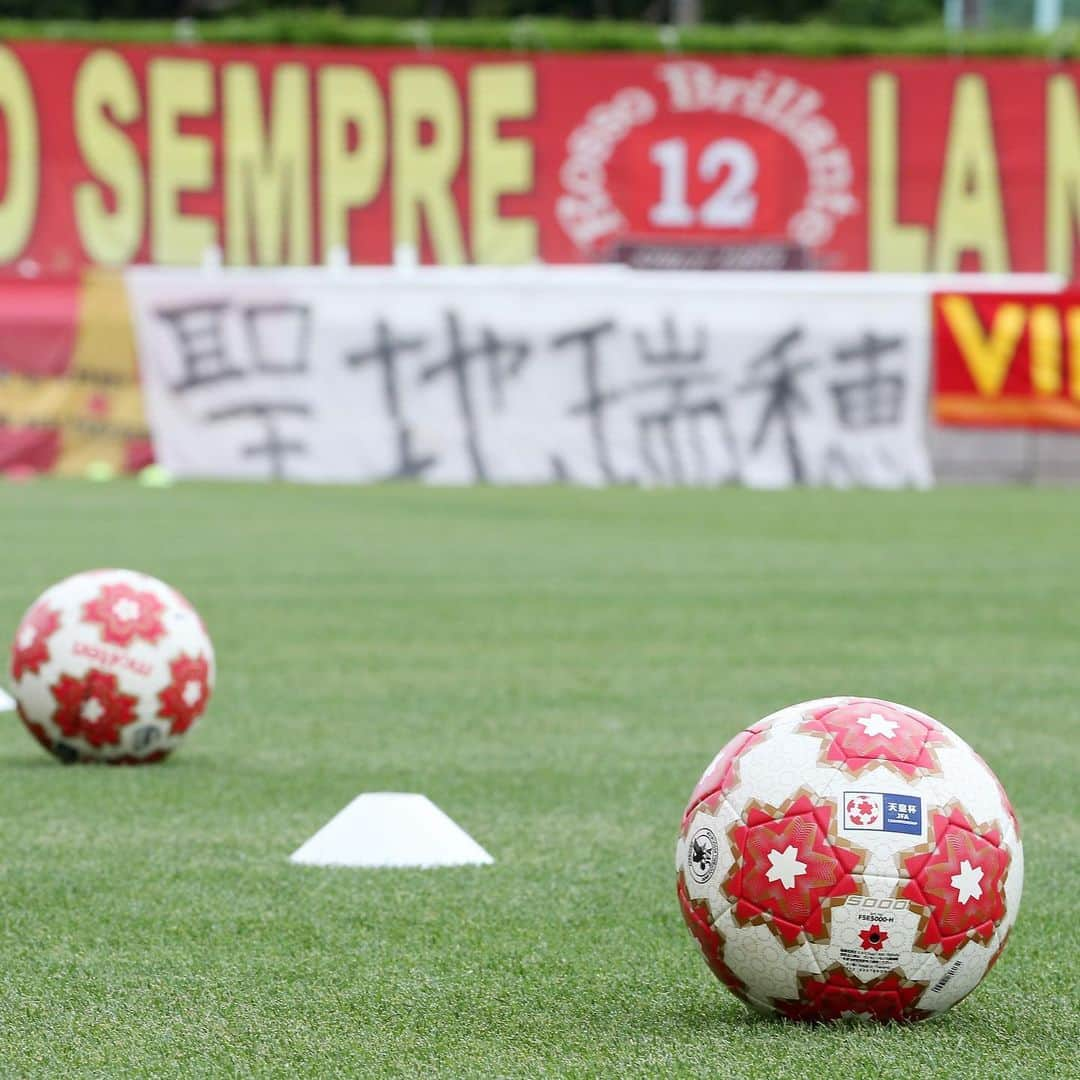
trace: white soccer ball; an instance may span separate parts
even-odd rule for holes
[[[137,764],[158,761],[176,748],[206,709],[215,678],[213,647],[197,612],[180,593],[153,577],[126,570],[108,569],[77,574],[51,587],[30,607],[17,628],[11,654],[11,674],[19,715],[37,742],[65,762],[100,761],[115,764]]]
[[[920,1020],[945,1011],[977,987],[1001,954],[1019,908],[1024,863],[1018,823],[1004,790],[987,765],[960,737],[926,714],[898,704],[867,698],[840,697],[811,701],[780,710],[741,732],[721,750],[694,790],[684,817],[676,851],[677,887],[682,913],[712,970],[731,991],[753,1008],[795,1019],[821,1021],[853,1017],[881,1020]]]

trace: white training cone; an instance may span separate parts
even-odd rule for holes
[[[12,711],[16,711],[16,701],[0,686],[0,713]]]
[[[357,797],[290,856],[292,862],[306,865],[366,867],[432,867],[493,863],[492,857],[452,820],[423,795],[407,793],[365,793]]]

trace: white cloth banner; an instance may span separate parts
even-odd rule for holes
[[[524,270],[132,270],[128,274],[146,401],[158,460],[177,475],[322,481],[372,481],[408,477],[439,483],[689,484],[926,486],[931,478],[926,444],[930,281],[799,274],[737,276],[550,267]]]

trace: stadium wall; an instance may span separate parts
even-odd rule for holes
[[[0,347],[0,469],[80,474],[93,464],[130,472],[151,460],[150,431],[160,461],[178,475],[360,482],[402,478],[448,483],[718,484],[922,487],[932,480],[1073,481],[1080,473],[1074,432],[1080,412],[1080,298],[1059,292],[1060,280],[1044,277],[671,273],[609,268],[553,267],[517,269],[327,269],[87,271],[81,282],[0,282],[0,309],[10,313]]]
[[[1076,277],[1080,182],[1080,64],[1030,60],[713,58],[316,48],[10,42],[0,46],[0,106],[7,135],[0,149],[0,273],[65,276],[87,265],[193,265],[217,249],[228,265],[389,263],[400,244],[416,248],[422,261],[437,264],[688,260],[740,268],[800,266],[832,271],[1047,272]]]
[[[526,52],[13,42],[0,46],[0,466],[78,474],[93,463],[133,470],[150,460],[149,427],[138,382],[137,313],[116,268],[128,266],[343,266],[417,260],[423,264],[592,264],[619,260],[638,268],[726,269],[704,288],[730,288],[732,270],[802,270],[774,288],[778,300],[809,285],[805,271],[1044,272],[1075,281],[1080,213],[1080,64],[1021,59],[795,59],[777,56],[533,55]],[[1008,350],[1007,406],[961,429],[979,386],[938,386],[925,437],[938,478],[1031,481],[1080,477],[1076,441],[1060,418],[1075,406],[1076,324],[1059,315],[1057,369],[1049,362],[1046,312],[1027,320]],[[942,332],[939,310],[908,384],[940,377],[929,356],[947,347],[953,377],[975,369]],[[639,302],[641,326],[626,325],[625,356],[634,355],[636,333],[663,337],[678,305],[669,277],[658,287],[668,309]],[[877,482],[849,452],[832,481]],[[768,347],[779,317],[769,317],[756,344],[743,340],[743,360]],[[453,302],[479,328],[485,301],[478,293]],[[976,321],[994,350],[996,311],[979,310]],[[865,321],[865,297],[847,312],[853,327]],[[1017,416],[1027,399],[1042,403],[1043,416]],[[701,321],[692,310],[677,328],[692,333]],[[560,477],[551,461],[529,479]],[[476,467],[463,461],[453,478],[467,480]],[[846,345],[820,338],[819,355]],[[540,328],[518,327],[539,348]],[[942,397],[952,399],[953,416],[937,408]]]

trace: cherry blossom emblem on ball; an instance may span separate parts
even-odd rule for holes
[[[51,587],[31,606],[17,628],[11,651],[12,688],[18,712],[30,733],[46,749],[65,762],[100,761],[117,764],[137,764],[158,761],[176,748],[207,708],[215,677],[213,646],[196,610],[179,592],[151,576],[127,570],[100,570],[78,574]]]
[[[784,708],[747,728],[722,748],[695,788],[683,818],[676,851],[677,891],[682,913],[710,968],[733,993],[755,1009],[801,1020],[826,1021],[854,1017],[883,1021],[921,1020],[950,1008],[979,984],[1001,954],[1018,909],[1023,881],[1023,854],[1016,818],[1001,785],[982,759],[956,734],[925,713],[890,701],[840,696]]]

